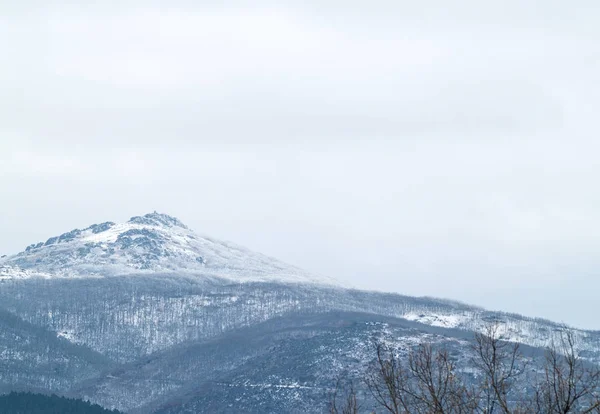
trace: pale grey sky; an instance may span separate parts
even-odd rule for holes
[[[127,1],[95,3],[50,1],[2,2],[0,8],[0,254],[15,253],[32,243],[77,227],[107,220],[117,221],[155,210],[174,215],[200,233],[230,240],[318,273],[330,275],[361,288],[452,298],[491,308],[543,317],[599,330],[597,294],[600,287],[600,136],[600,3],[596,1],[385,1],[357,2],[322,0],[270,2],[190,2]]]

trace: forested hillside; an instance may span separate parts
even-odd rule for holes
[[[330,393],[340,378],[353,385],[366,413],[377,404],[365,387],[364,376],[374,360],[373,342],[382,342],[406,357],[417,343],[447,350],[468,387],[478,383],[472,352],[475,338],[493,324],[503,342],[522,345],[530,374],[544,372],[546,347],[560,342],[563,326],[554,322],[497,312],[446,300],[349,289],[238,246],[197,235],[174,217],[154,213],[119,224],[106,223],[68,232],[33,245],[15,255],[0,259],[0,394],[15,391],[43,392],[84,400],[131,414],[168,413],[314,413],[326,411]],[[583,364],[600,363],[600,332],[572,329],[573,345]],[[31,410],[41,406],[45,412],[69,413],[66,408],[49,411],[53,405],[30,398]],[[530,377],[524,375],[514,387],[532,392]],[[50,396],[60,405],[66,401]],[[86,412],[78,405],[74,412]]]
[[[61,397],[55,395],[49,396],[40,394],[26,393],[18,393],[14,392],[0,397],[0,413],[5,414],[121,414],[116,410],[107,410],[95,404],[80,400]]]

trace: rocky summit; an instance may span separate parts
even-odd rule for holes
[[[23,252],[0,259],[0,277],[4,279],[40,276],[69,278],[96,277],[132,274],[167,273],[226,278],[236,281],[271,281],[336,284],[333,279],[312,275],[302,270],[228,242],[224,242],[196,234],[178,219],[165,214],[154,212],[141,216],[136,216],[124,223],[105,222],[91,225],[83,229],[75,229],[42,242],[31,244]]]

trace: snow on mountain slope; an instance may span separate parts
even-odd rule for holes
[[[530,346],[543,348],[549,346],[553,343],[559,343],[561,339],[561,334],[566,325],[542,319],[525,317],[521,315],[499,312],[492,312],[481,308],[471,307],[462,309],[449,307],[445,308],[429,309],[425,306],[420,309],[401,312],[394,316],[435,327],[452,328],[474,332],[485,333],[490,324],[496,324],[498,334],[503,340],[525,344]],[[577,329],[570,327],[576,341],[576,348],[580,351],[588,352],[592,355],[589,359],[597,363],[600,362],[600,332]]]
[[[544,320],[491,311],[453,301],[343,288],[329,279],[316,277],[296,268],[238,246],[197,235],[177,219],[163,214],[153,213],[119,224],[108,222],[78,229],[33,245],[18,254],[0,260],[0,390],[42,388],[134,413],[148,413],[160,408],[169,414],[220,412],[233,400],[236,412],[321,412],[330,386],[343,374],[359,381],[372,356],[371,344],[374,337],[403,351],[421,342],[446,344],[454,357],[463,358],[464,373],[473,373],[469,351],[473,333],[482,332],[493,322],[503,339],[531,346],[528,352],[544,355],[542,348],[559,339],[562,325]],[[573,330],[577,349],[585,360],[600,364],[600,332]]]
[[[107,222],[90,226],[82,230],[78,229],[27,247],[23,252],[0,259],[0,279],[21,279],[33,277],[51,278],[56,277],[68,278],[97,277],[142,273],[174,273],[224,278],[239,282],[254,281],[270,281],[296,283],[338,284],[334,279],[312,275],[302,270],[228,242],[223,242],[196,234],[176,218],[155,212],[141,216],[135,216],[125,223]]]
[[[459,329],[464,331],[483,332],[491,319],[502,321],[502,336],[507,340],[540,347],[548,345],[560,329],[560,324],[507,314],[495,313],[454,302],[373,294],[347,291],[332,279],[312,275],[302,270],[236,245],[196,234],[176,218],[155,212],[144,216],[137,216],[124,223],[107,222],[90,226],[82,230],[76,229],[41,243],[30,245],[21,253],[0,259],[0,280],[104,278],[108,276],[129,275],[145,275],[165,281],[168,274],[189,284],[181,275],[199,282],[220,278],[224,281],[243,282],[310,283],[311,293],[307,296],[296,292],[295,287],[280,298],[266,314],[264,302],[273,301],[268,296],[255,303],[255,298],[248,297],[243,307],[244,289],[234,292],[220,291],[219,296],[208,301],[206,293],[200,289],[183,296],[179,287],[175,298],[168,294],[164,297],[153,291],[136,298],[133,292],[112,306],[122,306],[128,302],[121,321],[140,331],[139,347],[148,353],[170,345],[167,332],[177,332],[176,337],[189,337],[180,332],[178,325],[183,319],[195,327],[205,316],[194,314],[210,306],[227,308],[230,302],[245,309],[240,318],[231,323],[232,327],[263,320],[294,309],[364,311],[397,317],[435,327]],[[88,342],[98,334],[92,331],[84,335],[81,328],[67,317],[72,312],[83,312],[79,308],[66,312],[62,320],[57,309],[51,308],[51,316],[43,325],[51,325],[59,334],[75,342]],[[577,330],[580,349],[594,353],[594,360],[600,347],[600,336],[595,333]],[[155,322],[152,330],[141,323],[148,312],[168,322],[160,336],[164,342],[157,342],[154,333],[159,327]],[[222,322],[214,323],[222,328],[230,325]],[[314,290],[319,285],[326,289],[322,291]],[[407,306],[415,301],[421,305]],[[128,337],[136,336],[131,332],[127,332]]]

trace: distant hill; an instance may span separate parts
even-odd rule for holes
[[[11,392],[9,395],[0,396],[0,412],[3,414],[121,414],[116,410],[107,410],[95,404],[80,400],[61,397],[55,395],[49,396],[40,394]]]
[[[89,401],[132,414],[260,413],[267,414],[324,412],[333,387],[339,378],[355,383],[366,412],[374,406],[361,378],[373,359],[373,340],[382,341],[405,352],[421,342],[450,349],[453,360],[471,380],[477,374],[471,355],[474,335],[493,323],[505,341],[521,343],[531,361],[529,372],[544,372],[539,362],[547,345],[560,340],[563,324],[478,308],[447,300],[349,289],[328,278],[315,275],[239,246],[197,234],[176,218],[152,212],[123,223],[104,222],[68,232],[31,245],[21,252],[0,259],[0,394],[16,391],[53,393]],[[578,352],[585,361],[600,364],[600,331],[573,330]],[[49,402],[39,402],[44,413],[99,412],[80,408],[50,410]],[[0,413],[35,413],[40,411],[9,411],[5,400]],[[412,278],[399,268],[397,278]],[[518,386],[527,387],[527,377]]]

